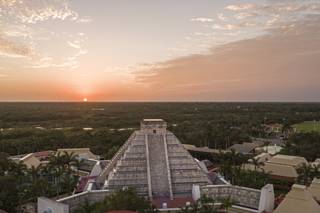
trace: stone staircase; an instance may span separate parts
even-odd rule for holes
[[[148,139],[149,156],[150,166],[151,186],[152,192],[152,196],[153,198],[162,197],[170,197],[170,190],[168,174],[167,167],[165,149],[165,144],[164,139],[162,134],[149,134],[147,135]]]

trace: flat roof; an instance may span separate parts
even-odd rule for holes
[[[162,122],[165,120],[161,119],[143,119],[143,122]]]
[[[90,148],[63,148],[61,149],[57,149],[58,153],[60,151],[69,151],[78,150],[81,151],[79,150],[84,151],[90,151]]]
[[[277,164],[266,162],[265,161],[264,165],[260,166],[261,167],[257,169],[263,171],[271,175],[283,177],[292,178],[297,178],[298,176],[298,174],[296,170],[293,166],[280,164]],[[244,164],[244,168],[248,170],[255,170],[255,166],[252,164]]]
[[[234,149],[234,151],[241,153],[247,154],[248,153],[249,153],[259,146],[259,145],[255,143],[251,143],[245,142],[246,143],[239,144],[235,144],[228,148],[228,150],[230,150]]]
[[[206,147],[197,147],[193,145],[189,144],[183,144],[184,148],[189,151],[200,152],[209,153],[213,153],[217,154],[222,153],[231,152],[228,150],[221,150],[213,149]]]
[[[285,165],[298,166],[299,164],[306,163],[306,164],[308,163],[304,157],[297,156],[283,155],[279,154],[274,156],[269,160],[270,163],[281,164]]]

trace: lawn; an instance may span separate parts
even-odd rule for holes
[[[320,121],[307,121],[297,124],[293,125],[294,129],[295,127],[298,132],[308,132],[315,131],[320,132]]]

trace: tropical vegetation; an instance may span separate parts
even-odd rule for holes
[[[202,195],[200,199],[191,204],[181,208],[180,213],[228,213],[230,208],[231,208],[234,203],[230,197],[223,198],[216,200],[212,198],[205,195]]]
[[[74,211],[74,213],[102,213],[113,210],[127,210],[142,213],[157,212],[157,211],[150,201],[147,200],[139,196],[133,188],[127,188],[125,189],[116,191],[110,195],[106,197],[103,201],[91,204],[87,201],[85,202]]]
[[[294,124],[306,121],[320,120],[320,104],[314,103],[307,104],[303,103],[0,103],[0,161],[0,208],[14,213],[26,203],[34,202],[37,196],[59,196],[72,193],[78,177],[71,170],[78,166],[80,162],[74,162],[74,156],[52,156],[49,164],[35,168],[27,168],[22,164],[18,164],[8,160],[7,156],[47,150],[54,150],[58,148],[89,147],[92,152],[109,160],[134,130],[139,128],[139,121],[144,118],[162,118],[168,122],[168,128],[184,143],[224,150],[235,143],[249,142],[252,137],[275,137],[274,133],[265,131],[265,124],[279,123],[283,125],[282,133],[285,137],[286,145],[282,151],[283,154],[296,155],[304,157],[310,162],[320,157],[320,133],[314,132],[303,132],[293,133]],[[250,157],[231,152],[226,154],[215,155],[192,153],[198,159],[209,159],[219,166],[221,174],[233,184],[260,189],[268,181],[272,182],[264,172],[259,172],[262,165],[253,160],[254,171],[243,170],[242,166]],[[313,177],[319,177],[309,165],[299,169],[298,183],[309,184]],[[287,185],[282,182],[278,185]]]
[[[68,195],[72,193],[78,181],[78,177],[74,171],[81,165],[81,161],[73,154],[64,153],[51,156],[47,165],[41,164],[40,166],[36,167],[27,168],[26,165],[20,162],[15,162],[9,159],[7,154],[3,153],[0,153],[0,208],[9,212],[21,212],[26,204],[33,204],[36,209],[36,201],[39,196],[56,197],[62,195]]]
[[[0,152],[5,152],[11,155],[21,154],[45,150],[54,150],[58,148],[81,147],[89,147],[93,152],[106,158],[110,158],[125,141],[134,129],[139,128],[139,121],[144,118],[163,118],[168,122],[169,128],[182,142],[199,146],[206,146],[218,149],[224,149],[236,143],[250,141],[250,137],[266,137],[273,136],[265,131],[264,124],[280,123],[288,126],[308,120],[320,120],[320,104],[287,103],[162,103],[0,103]],[[87,131],[82,128],[93,128]]]
[[[288,140],[285,147],[284,148],[281,152],[283,154],[293,155],[298,156],[304,157],[309,161],[313,161],[320,157],[320,133],[315,132],[312,132],[308,133],[298,133],[291,135]]]
[[[310,185],[310,184],[314,178],[320,178],[320,165],[318,164],[302,164],[297,170],[298,174],[297,183],[304,185]]]

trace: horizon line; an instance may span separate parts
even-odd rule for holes
[[[219,100],[215,101],[211,100],[114,100],[108,101],[104,100],[98,101],[86,101],[88,102],[83,101],[61,100],[0,100],[0,104],[3,103],[81,103],[85,104],[96,103],[311,103],[320,104],[320,100],[318,101],[304,101],[300,100],[294,101],[283,101],[271,100],[273,101],[265,100]]]

